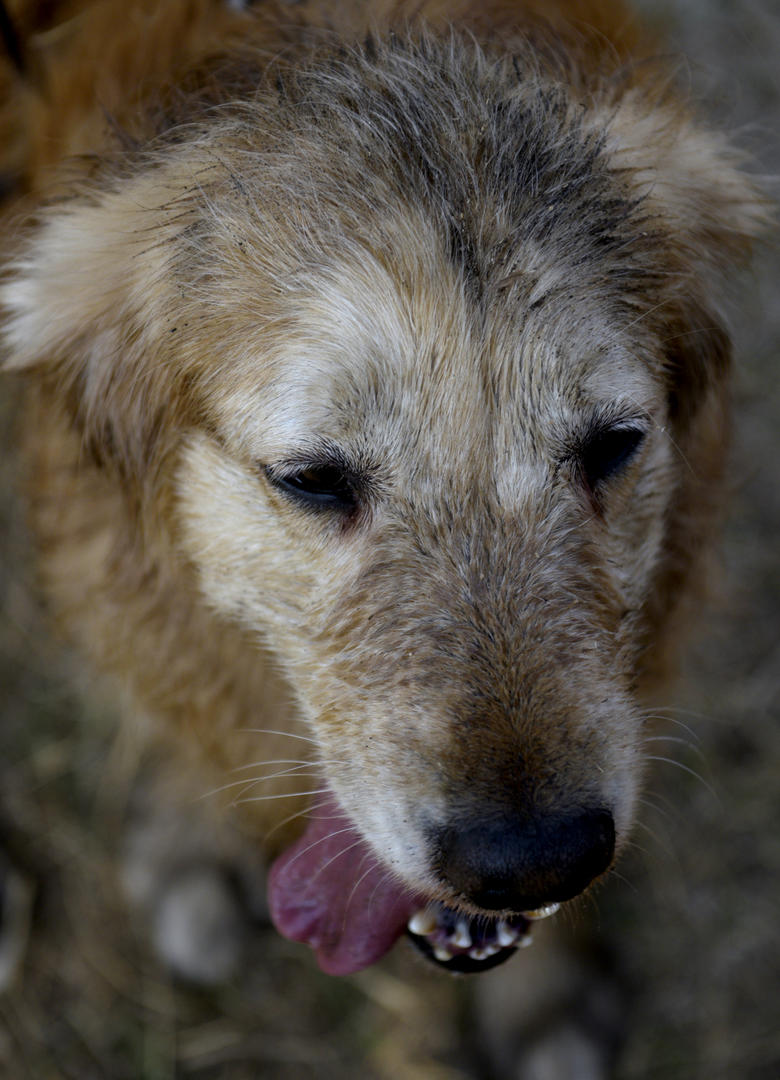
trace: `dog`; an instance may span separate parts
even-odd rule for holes
[[[763,229],[764,204],[727,139],[696,121],[621,4],[584,0],[382,3],[227,4],[218,0],[58,4],[50,27],[22,4],[4,127],[9,148],[2,305],[4,366],[27,381],[24,443],[42,586],[62,630],[120,686],[130,723],[150,721],[171,752],[232,782],[233,770],[255,768],[233,789],[246,836],[272,834],[269,906],[279,932],[312,947],[324,972],[348,975],[378,961],[405,931],[431,962],[450,972],[483,972],[528,942],[533,924],[601,881],[628,842],[642,776],[645,703],[668,669],[720,507],[731,346],[722,310],[733,277]]]

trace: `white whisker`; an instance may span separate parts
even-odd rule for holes
[[[666,299],[654,305],[637,316],[627,324],[624,329],[627,330],[636,325],[648,317],[654,312],[669,304],[669,300]]]
[[[310,791],[295,792],[256,796],[249,797],[237,800],[236,805],[246,802],[261,801],[268,801],[286,798],[305,797],[320,794],[325,794],[331,791],[326,787]]]
[[[320,778],[319,770],[313,768],[311,772],[302,771],[310,767],[312,763],[307,762],[296,765],[290,769],[282,770],[264,776],[253,778],[244,778],[235,780],[204,793],[200,798],[207,798],[230,789],[243,786],[246,791],[260,783],[290,776],[312,778]]]
[[[673,743],[684,746],[692,753],[698,756],[701,760],[706,761],[706,756],[701,748],[689,739],[668,735],[660,735],[656,736],[650,736],[646,737],[642,740],[644,744],[657,743]]]
[[[653,792],[652,795],[646,793],[638,798],[639,803],[647,807],[655,813],[668,820],[677,819],[680,810],[669,800],[665,798],[657,792]]]
[[[360,885],[365,878],[376,869],[379,864],[379,860],[375,857],[373,862],[359,878],[355,882],[347,900],[344,910],[344,921],[346,925],[346,918],[349,907]],[[381,882],[381,878],[372,892],[372,896]],[[367,858],[369,853],[363,857]]]
[[[634,827],[642,830],[647,833],[659,848],[669,857],[673,858],[675,853],[671,846],[661,838],[657,831],[653,829],[645,823],[640,820],[635,822]],[[641,846],[637,845],[635,841],[629,842],[644,854],[649,856],[649,852]]]
[[[720,797],[713,787],[697,772],[688,766],[674,759],[655,755],[647,755],[647,760],[665,763],[676,767],[698,780],[702,785],[713,797],[720,805]]]
[[[650,722],[662,722],[674,724],[690,735],[692,741],[697,742],[701,741],[700,737],[696,730],[686,723],[678,718],[659,710],[655,710],[644,715],[643,720]],[[694,718],[703,719],[703,717],[691,714]]]
[[[240,733],[247,734],[256,734],[278,736],[286,737],[300,740],[308,742],[316,746],[319,745],[317,740],[312,737],[290,732],[286,732],[281,730],[249,728],[239,729]]]
[[[312,805],[296,811],[277,823],[268,830],[264,835],[266,841],[276,832],[297,819],[305,817],[315,813],[327,805],[327,799],[322,801],[313,803]],[[334,814],[333,818],[339,816]]]
[[[365,842],[359,837],[354,841],[337,852],[337,853],[327,860],[319,867],[311,880],[315,879],[334,862],[351,850]]]
[[[313,761],[300,759],[270,759],[262,760],[263,759],[236,766],[230,771],[236,772],[251,768],[262,768],[270,766],[283,765],[299,765],[303,766],[316,764]]]
[[[290,861],[287,865],[291,865],[308,852],[321,843],[328,841],[339,835],[352,831],[352,826],[350,825],[340,829],[336,830],[320,837],[297,853]],[[350,847],[346,847],[316,871],[318,873],[333,861],[350,849]],[[354,844],[349,846],[355,846]]]
[[[633,891],[637,896],[640,895],[640,889],[624,875],[613,869],[610,872],[610,877],[620,881]],[[628,846],[633,846],[630,841]]]

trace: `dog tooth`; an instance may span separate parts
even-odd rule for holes
[[[500,946],[496,945],[487,944],[480,947],[470,950],[468,954],[470,958],[477,960],[484,960],[496,954],[501,951]]]
[[[527,933],[517,939],[516,943],[519,948],[526,948],[533,944],[533,938],[531,934]]]
[[[451,939],[451,942],[455,947],[467,949],[471,947],[472,942],[467,923],[465,919],[459,919],[455,928],[455,933]]]
[[[449,949],[438,945],[433,948],[433,953],[436,960],[442,962],[446,962],[452,959],[453,954]]]
[[[533,920],[538,920],[550,917],[556,913],[560,908],[560,903],[550,903],[539,908],[523,912],[524,917]]]
[[[419,936],[425,936],[433,932],[437,927],[437,921],[435,911],[432,907],[427,907],[419,910],[412,915],[407,924],[410,932]]]
[[[507,924],[506,920],[499,920],[496,926],[496,943],[501,947],[508,947],[515,944],[518,938],[518,932]]]

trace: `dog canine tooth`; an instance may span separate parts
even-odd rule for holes
[[[410,932],[419,936],[426,936],[434,932],[438,925],[435,909],[429,906],[414,913],[410,918],[407,925]]]

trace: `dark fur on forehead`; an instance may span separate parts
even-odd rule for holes
[[[518,42],[513,56],[490,57],[471,39],[453,33],[443,40],[422,34],[391,38],[362,49],[342,50],[286,77],[278,121],[291,145],[304,133],[329,156],[335,146],[340,180],[370,191],[372,184],[390,182],[401,206],[415,200],[441,228],[444,247],[476,294],[513,274],[517,252],[529,242],[548,246],[552,258],[563,259],[582,276],[592,267],[601,279],[613,271],[622,278],[647,273],[636,263],[636,250],[626,251],[631,222],[640,218],[637,201],[611,168],[602,135],[585,129],[582,106],[560,85],[560,64],[550,61],[544,68],[528,42]],[[321,162],[325,177],[333,166]]]

